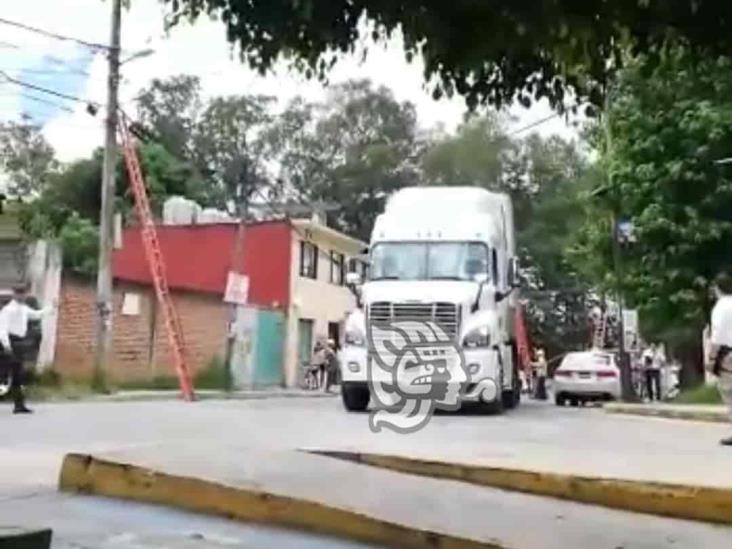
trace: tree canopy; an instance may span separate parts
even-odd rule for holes
[[[630,304],[639,308],[644,329],[649,336],[667,341],[674,347],[692,353],[696,366],[700,367],[701,331],[708,318],[710,282],[718,272],[732,270],[732,171],[716,162],[732,153],[732,61],[725,57],[701,60],[682,47],[673,47],[664,52],[660,60],[649,67],[646,58],[639,58],[622,72],[607,117],[607,135],[597,134],[601,164],[610,177],[602,192],[595,196],[575,257],[591,278],[608,288],[617,289],[619,282],[612,267],[610,213],[635,225],[636,242],[622,251],[623,280],[620,288]]]
[[[714,0],[584,0],[557,0],[481,2],[470,0],[249,0],[163,0],[169,5],[172,25],[181,19],[195,19],[205,14],[220,18],[229,41],[238,45],[245,62],[262,72],[270,68],[283,53],[308,73],[324,78],[338,55],[351,50],[368,33],[378,38],[401,28],[408,59],[420,53],[425,59],[425,80],[433,83],[434,95],[456,92],[465,96],[470,106],[485,102],[499,107],[517,100],[527,105],[532,99],[547,98],[553,106],[560,107],[570,90],[580,100],[588,99],[599,106],[608,73],[621,66],[627,46],[635,53],[652,53],[671,36],[685,42],[697,52],[708,54],[732,53],[732,5]],[[374,24],[370,27],[363,22],[366,17]]]

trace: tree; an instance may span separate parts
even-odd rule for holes
[[[340,208],[329,217],[335,227],[358,238],[368,241],[375,217],[383,208],[386,196],[397,189],[417,182],[417,167],[416,116],[413,104],[397,102],[387,88],[374,89],[370,81],[351,81],[336,87],[326,103],[307,108],[301,101],[291,106],[281,120],[288,128],[302,128],[282,145],[280,177],[287,186],[312,201],[323,200],[339,204]]]
[[[9,182],[8,190],[9,194],[21,197],[31,196],[35,195],[41,191],[57,168],[54,150],[48,143],[42,133],[40,127],[25,121],[21,122],[0,122],[0,170],[7,174]]]
[[[201,97],[200,78],[190,75],[177,75],[164,80],[154,79],[149,86],[139,94],[137,106],[139,122],[151,132],[154,140],[166,148],[171,154],[180,159],[192,158],[193,152],[193,137],[204,103]]]
[[[732,174],[726,167],[715,164],[715,160],[729,155],[732,150],[732,63],[728,57],[699,59],[685,47],[672,47],[663,51],[659,62],[648,63],[645,57],[636,58],[622,73],[607,116],[607,135],[601,131],[596,133],[596,141],[602,152],[602,164],[610,175],[609,182],[602,193],[598,192],[575,256],[586,272],[609,289],[620,289],[630,305],[639,307],[643,330],[650,338],[666,340],[682,361],[687,382],[701,374],[701,331],[707,319],[709,283],[717,272],[732,269]],[[613,215],[634,222],[637,242],[622,253],[623,280],[616,278],[610,248],[611,224],[607,221]]]
[[[209,184],[197,189],[195,198],[203,205],[226,209],[270,183],[265,166],[265,156],[269,153],[267,137],[272,119],[270,110],[273,98],[257,95],[238,95],[204,100],[201,96],[200,79],[189,75],[179,75],[163,80],[155,80],[139,96],[138,119],[150,136],[151,140],[161,145],[180,163],[187,163],[192,176]]]
[[[484,101],[499,106],[517,100],[527,104],[533,98],[547,97],[554,107],[560,105],[571,90],[579,100],[589,99],[599,106],[606,76],[622,65],[624,49],[629,46],[637,53],[652,53],[671,36],[676,36],[702,54],[732,54],[732,36],[729,26],[732,7],[715,0],[680,0],[669,2],[634,0],[625,2],[600,0],[541,0],[534,2],[477,2],[472,0],[269,0],[163,0],[171,7],[173,25],[179,20],[194,20],[203,14],[215,16],[225,24],[227,38],[239,46],[243,58],[252,67],[263,72],[272,67],[281,54],[287,54],[308,73],[324,77],[337,56],[349,51],[367,34],[379,37],[399,29],[404,35],[405,52],[408,58],[421,53],[425,60],[425,81],[435,81],[434,95],[456,91],[465,96],[471,106]],[[362,24],[365,15],[373,22],[371,26]]]
[[[203,175],[214,184],[209,193],[210,202],[214,202],[221,207],[227,207],[231,202],[238,204],[253,197],[254,193],[270,184],[266,165],[268,153],[266,135],[272,119],[268,109],[274,99],[264,96],[243,96],[215,97],[205,108],[195,128],[193,146],[194,161]]]
[[[461,126],[456,135],[440,139],[427,149],[421,162],[424,175],[431,184],[442,185],[475,185],[496,190],[503,188],[502,181],[508,158],[514,144],[507,136],[501,120],[497,115],[487,115],[479,118],[475,118]]]

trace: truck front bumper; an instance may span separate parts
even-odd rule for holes
[[[461,400],[467,402],[492,402],[501,397],[501,384],[502,380],[501,369],[498,359],[498,354],[495,350],[487,348],[465,349],[463,353],[464,358],[463,373],[456,376],[457,379],[465,379],[461,393]],[[370,383],[393,384],[397,381],[390,371],[386,371],[381,368],[370,368],[368,361],[368,353],[365,347],[346,346],[341,350],[340,357],[341,378],[344,383]]]

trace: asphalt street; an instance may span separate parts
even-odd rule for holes
[[[723,425],[626,417],[606,414],[599,409],[560,409],[548,404],[531,403],[501,417],[470,414],[439,414],[425,429],[411,435],[369,431],[367,414],[345,414],[338,399],[272,398],[264,400],[241,401],[93,403],[38,404],[34,416],[12,416],[8,407],[0,408],[0,427],[5,442],[0,447],[0,516],[4,523],[49,524],[55,528],[58,548],[137,549],[183,547],[192,540],[195,547],[353,547],[357,545],[191,515],[165,509],[55,493],[60,461],[67,452],[142,452],[155,448],[194,448],[202,461],[209,447],[214,453],[228,446],[245,455],[250,448],[252,456],[268,452],[282,457],[285,466],[298,470],[297,448],[335,448],[425,456],[532,467],[589,471],[605,470],[638,478],[671,476],[680,480],[716,482],[717,477],[732,483],[729,472],[732,453],[716,444],[728,429]],[[658,548],[681,547],[693,539],[694,547],[727,549],[732,532],[729,528],[629,514],[574,504],[557,518],[557,501],[483,489],[473,497],[489,506],[507,502],[504,511],[514,524],[522,524],[522,509],[530,509],[532,520],[542,521],[547,530],[559,519],[573,540],[584,539],[588,532],[566,527],[565,516],[575,516],[578,522],[635,532],[626,547]],[[302,458],[303,475],[318,476],[317,461]],[[417,483],[434,483],[432,491],[444,481],[410,479],[410,490],[421,490]],[[266,474],[279,477],[274,459]],[[462,489],[451,482],[451,493],[460,494]],[[344,468],[340,473],[345,480],[350,474]],[[226,458],[235,466],[236,455]],[[286,473],[297,479],[297,470]]]

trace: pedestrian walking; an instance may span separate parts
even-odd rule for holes
[[[26,405],[25,401],[24,388],[26,378],[23,368],[25,359],[23,342],[27,334],[29,321],[36,321],[41,319],[45,311],[33,309],[26,304],[27,294],[26,286],[14,288],[13,299],[0,310],[0,345],[3,349],[0,353],[0,362],[10,378],[10,393],[14,405],[13,414],[27,414],[33,412]]]
[[[718,385],[721,396],[729,410],[730,421],[732,421],[732,277],[727,273],[722,273],[717,276],[713,287],[713,291],[717,300],[711,314],[711,322],[709,354],[709,361],[708,366],[718,379]],[[721,440],[721,445],[732,446],[732,436]]]
[[[652,403],[654,400],[661,401],[661,370],[665,361],[659,345],[652,345],[644,353],[643,360],[643,364],[646,388],[646,393]]]

